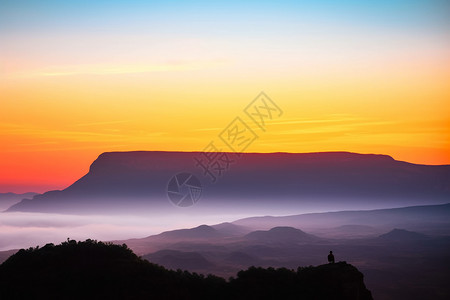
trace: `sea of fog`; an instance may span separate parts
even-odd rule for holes
[[[160,215],[146,216],[124,215],[107,216],[101,215],[88,215],[90,216],[41,213],[33,213],[13,212],[11,213],[0,213],[0,251],[12,249],[25,248],[39,245],[41,246],[47,243],[60,243],[68,238],[77,240],[94,239],[105,241],[134,238],[141,238],[169,230],[195,227],[202,224],[215,224],[235,220],[249,215],[194,215],[190,216],[185,214]]]
[[[264,202],[251,202],[244,205],[245,201],[230,203],[224,200],[209,207],[203,205],[186,208],[173,207],[170,211],[150,214],[133,214],[117,213],[113,215],[87,215],[43,213],[9,212],[0,212],[0,251],[23,248],[51,243],[58,244],[68,238],[78,240],[92,239],[107,241],[140,238],[170,230],[196,227],[203,224],[212,225],[224,222],[231,222],[242,218],[268,215],[275,216],[292,215],[315,212],[387,208],[407,206],[392,202],[388,205],[375,202],[369,203],[361,203],[357,205],[353,202],[337,201],[322,203],[314,201],[284,205],[276,201]]]

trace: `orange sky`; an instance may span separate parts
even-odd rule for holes
[[[91,162],[101,153],[107,151],[151,150],[200,151],[225,128],[235,116],[244,116],[243,109],[261,91],[265,91],[285,113],[269,123],[266,132],[257,131],[261,137],[246,150],[254,152],[299,152],[344,151],[387,154],[399,160],[423,164],[450,164],[450,42],[446,31],[441,32],[432,26],[427,30],[394,25],[382,28],[357,19],[357,23],[314,19],[314,30],[293,18],[256,26],[261,19],[252,20],[248,12],[234,26],[242,28],[228,32],[228,23],[187,23],[176,32],[140,31],[133,27],[111,30],[101,27],[75,29],[54,27],[26,27],[0,31],[0,43],[6,46],[0,52],[0,192],[42,191],[65,187],[86,173]]]

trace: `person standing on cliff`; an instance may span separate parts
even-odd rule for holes
[[[328,256],[328,262],[331,263],[335,263],[335,259],[332,251],[331,250]]]

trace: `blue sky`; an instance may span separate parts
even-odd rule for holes
[[[450,5],[448,1],[438,0],[426,1],[413,0],[409,1],[191,1],[187,2],[183,1],[0,1],[0,31],[4,31],[67,30],[138,30],[142,27],[164,25],[182,30],[186,28],[177,26],[183,24],[192,29],[209,24],[216,28],[230,26],[260,26],[264,29],[269,24],[276,27],[281,23],[296,24],[308,23],[312,26],[317,26],[323,23],[337,23],[355,25],[385,27],[395,27],[413,30],[448,30]]]

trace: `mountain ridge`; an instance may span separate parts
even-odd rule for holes
[[[379,225],[383,225],[390,227],[394,224],[405,222],[414,222],[419,229],[422,223],[430,225],[433,221],[447,227],[450,225],[450,203],[445,204],[429,205],[421,205],[382,209],[362,210],[347,210],[317,213],[309,213],[281,216],[258,216],[239,219],[232,222],[234,224],[256,229],[268,229],[277,226],[286,226],[307,228],[319,226],[324,223],[335,227],[354,225],[362,225],[366,226]]]
[[[234,162],[220,175],[214,185],[205,171],[197,166],[194,158],[204,158],[201,152],[132,151],[134,152],[104,152],[91,165],[88,173],[63,190],[44,193],[11,206],[7,211],[13,211],[108,213],[116,211],[135,212],[173,212],[174,208],[167,198],[167,186],[170,179],[177,173],[188,172],[199,178],[204,188],[202,197],[209,201],[200,201],[195,205],[201,209],[216,210],[218,204],[229,203],[227,209],[239,211],[256,201],[270,203],[276,198],[280,207],[303,204],[334,203],[338,200],[358,204],[377,202],[397,202],[401,203],[422,202],[441,202],[450,197],[450,165],[435,166],[414,164],[398,161],[387,155],[361,154],[341,152],[299,153],[242,153],[238,156],[233,153],[227,153]]]
[[[372,299],[371,293],[365,286],[363,274],[355,267],[344,262],[334,264],[299,268],[295,271],[284,268],[251,268],[238,272],[237,276],[228,280],[212,275],[205,276],[180,270],[172,271],[143,259],[139,257],[125,245],[115,245],[89,240],[82,242],[69,240],[58,245],[48,244],[40,248],[22,249],[0,265],[0,297],[7,299],[30,299],[45,295],[50,299],[179,299],[271,299],[280,298],[284,299],[301,298],[329,299],[331,295],[335,299],[368,300]],[[196,254],[188,253],[188,257],[209,264]],[[161,255],[170,254],[176,252],[167,251]]]
[[[8,208],[24,199],[29,199],[33,197],[39,193],[32,192],[18,193],[8,192],[6,193],[0,193],[0,211],[2,211]]]
[[[264,242],[267,243],[273,243],[288,242],[290,243],[303,242],[301,243],[317,241],[319,238],[313,235],[306,233],[299,229],[293,227],[285,226],[278,226],[270,229],[266,231],[262,230],[253,231],[242,237],[247,240]]]

